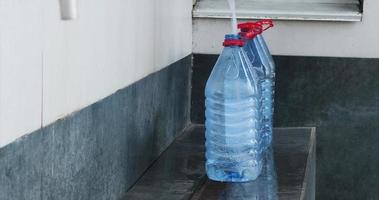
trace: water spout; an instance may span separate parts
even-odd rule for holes
[[[60,7],[61,19],[64,20],[72,20],[77,18],[77,0],[59,0]]]
[[[235,0],[228,0],[229,5],[232,15],[232,24],[231,22],[232,28],[232,32],[233,34],[237,34],[238,33],[237,24],[236,10],[235,7]]]

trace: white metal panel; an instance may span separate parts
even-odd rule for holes
[[[275,27],[266,31],[264,35],[273,54],[278,55],[311,56],[348,57],[379,58],[379,28],[377,19],[379,19],[379,1],[375,0],[364,0],[365,14],[362,22],[320,22],[298,21],[275,21]],[[224,34],[231,32],[229,19],[210,19],[198,18],[194,20],[193,43],[193,52],[207,54],[219,54],[222,47],[221,43],[223,39]]]
[[[41,12],[43,7],[35,5],[41,5],[41,0],[23,1],[10,0],[8,1],[0,1],[0,147],[4,146],[17,138],[38,128],[41,127],[42,71],[41,37],[42,17]]]
[[[357,0],[349,3],[344,3],[340,1],[337,3],[324,3],[316,2],[318,3],[306,2],[288,2],[283,0],[281,1],[262,1],[240,0],[236,0],[236,13],[238,18],[243,19],[255,19],[268,18],[286,20],[307,20],[330,21],[360,21],[362,17],[359,7],[359,4]],[[226,1],[212,0],[200,0],[196,5],[193,12],[194,18],[231,18],[231,12]]]

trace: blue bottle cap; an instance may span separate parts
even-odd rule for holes
[[[226,34],[225,37],[226,40],[233,40],[238,39],[236,40],[241,39],[239,35],[237,34]]]

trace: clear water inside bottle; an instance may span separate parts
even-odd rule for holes
[[[216,181],[243,182],[254,180],[258,177],[262,169],[262,154],[260,149],[262,144],[260,132],[262,123],[261,110],[260,112],[262,93],[259,83],[258,73],[251,65],[244,50],[236,45],[229,47],[225,47],[216,64],[207,82],[205,93],[206,99],[205,103],[206,109],[206,170],[209,178]]]

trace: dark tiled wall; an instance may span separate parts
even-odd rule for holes
[[[133,84],[100,101],[25,137],[5,147],[0,150],[0,200],[12,200],[73,199],[77,200],[84,199],[118,199],[125,195],[127,190],[168,145],[172,142],[179,132],[189,124],[190,84],[192,57],[188,56],[172,65]]]
[[[317,126],[317,181],[316,188],[317,198],[322,200],[335,199],[353,200],[360,199],[379,199],[379,84],[379,59],[336,58],[275,56],[277,67],[275,118],[275,126]],[[204,97],[203,93],[206,80],[217,58],[215,55],[194,55],[192,102],[191,118],[193,123],[204,123]]]

